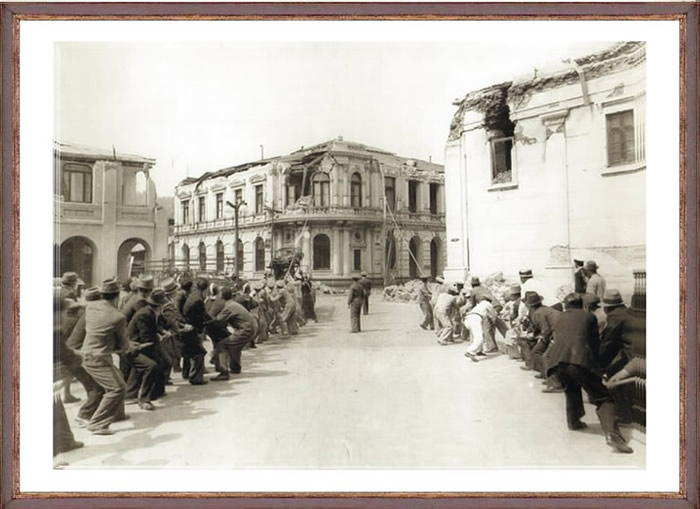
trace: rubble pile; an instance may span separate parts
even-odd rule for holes
[[[517,282],[513,281],[507,281],[503,276],[503,272],[497,272],[489,275],[484,279],[482,283],[502,305],[506,304],[509,287]]]
[[[419,279],[409,281],[402,285],[391,285],[384,288],[383,293],[383,300],[393,302],[417,302],[419,289],[423,284]],[[441,285],[435,283],[428,283],[428,286],[432,292]]]
[[[316,286],[318,291],[324,294],[330,295],[334,295],[336,293],[333,289],[326,285],[322,283],[318,283]]]

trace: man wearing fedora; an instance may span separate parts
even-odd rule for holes
[[[633,356],[631,350],[632,343],[629,322],[630,317],[628,308],[626,307],[618,290],[610,288],[603,297],[602,303],[606,318],[606,324],[601,334],[600,357],[604,371],[608,376],[612,376],[623,367]]]
[[[165,302],[165,292],[161,289],[155,289],[146,300],[146,305],[138,310],[134,315],[127,328],[127,336],[132,344],[130,357],[139,383],[137,395],[137,401],[140,408],[151,411],[155,409],[151,402],[161,397],[165,392],[165,375],[167,371],[167,363],[161,351],[160,340],[158,333],[158,311]]]
[[[421,310],[423,312],[424,318],[420,326],[423,330],[434,330],[433,313],[431,302],[432,294],[428,285],[428,276],[422,275],[420,279],[422,283],[418,290],[418,303]]]
[[[535,292],[542,297],[542,301],[543,305],[550,307],[558,311],[562,311],[563,309],[562,303],[557,299],[556,292],[542,281],[534,276],[532,269],[525,269],[519,271],[522,292],[524,296],[528,292]]]
[[[351,333],[357,333],[361,332],[361,321],[360,316],[365,297],[363,287],[360,283],[360,277],[356,274],[351,276],[353,281],[349,289],[348,302],[348,306],[350,310]]]
[[[620,432],[615,421],[615,406],[609,392],[603,384],[598,356],[598,346],[599,340],[597,320],[593,314],[583,309],[583,302],[580,294],[572,293],[565,297],[565,311],[559,315],[554,325],[554,335],[556,339],[553,343],[549,353],[548,375],[556,374],[565,388],[567,423],[569,430],[581,430],[588,426],[580,420],[585,414],[581,389],[587,392],[590,402],[596,406],[596,412],[606,439],[606,443],[617,452],[626,453],[633,452]]]
[[[364,292],[363,311],[363,315],[368,315],[369,305],[369,298],[371,291],[371,286],[372,288],[371,282],[367,276],[367,272],[361,272],[361,278],[358,283],[362,286]]]
[[[211,318],[206,312],[204,302],[209,284],[207,278],[199,277],[196,281],[183,306],[183,316],[185,320],[193,329],[192,337],[184,341],[183,350],[183,378],[189,378],[190,384],[195,385],[202,385],[207,383],[204,379],[204,355],[206,352],[202,344],[204,339],[204,333],[206,325]],[[189,349],[186,345],[190,345]]]
[[[458,300],[458,291],[456,285],[448,285],[446,293],[439,294],[433,310],[435,320],[437,325],[436,330],[437,340],[440,345],[446,345],[454,342],[453,335],[453,319],[454,315],[459,313],[460,302]]]
[[[78,274],[75,272],[65,272],[61,278],[61,286],[60,295],[61,299],[67,299],[77,301],[77,297],[76,288],[78,281]]]
[[[586,285],[586,293],[594,295],[602,299],[605,293],[606,284],[605,280],[597,271],[599,267],[595,261],[589,259],[583,267],[588,279]]]
[[[101,299],[87,306],[85,313],[85,336],[81,351],[83,358],[83,367],[104,392],[95,411],[85,427],[94,434],[113,434],[108,425],[125,416],[123,412],[126,387],[122,374],[113,364],[112,355],[129,352],[129,343],[126,336],[126,317],[117,310],[119,294],[119,285],[116,279],[104,280],[100,288]]]

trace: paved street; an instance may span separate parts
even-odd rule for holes
[[[91,466],[177,467],[248,467],[313,468],[320,467],[455,468],[551,466],[597,466],[643,468],[645,464],[644,435],[636,432],[631,443],[636,452],[631,455],[613,454],[604,442],[593,406],[587,405],[584,420],[590,427],[582,432],[571,432],[566,429],[563,394],[542,394],[540,381],[518,368],[521,364],[499,354],[475,365],[463,356],[464,345],[439,347],[432,332],[420,330],[418,305],[381,302],[381,297],[372,296],[369,316],[363,317],[363,334],[349,334],[349,318],[344,297],[319,296],[319,323],[306,325],[299,336],[287,340],[275,338],[257,349],[243,352],[243,373],[228,381],[193,387],[174,374],[175,386],[169,387],[167,397],[157,402],[157,411],[145,412],[132,405],[126,408],[132,420],[111,425],[117,433],[111,436],[94,436],[73,426],[76,439],[85,442],[84,448],[60,455],[57,460],[68,462],[70,469]],[[80,404],[65,405],[71,422]],[[78,385],[73,384],[73,392],[85,399]]]

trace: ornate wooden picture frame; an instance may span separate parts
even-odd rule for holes
[[[698,331],[698,236],[697,209],[700,197],[697,181],[698,69],[697,65],[699,5],[692,3],[622,4],[530,3],[515,4],[457,3],[217,3],[200,4],[152,3],[3,3],[1,7],[2,107],[2,293],[2,353],[0,358],[2,378],[2,464],[0,482],[0,508],[58,508],[157,507],[167,508],[270,507],[359,507],[512,508],[647,508],[690,509],[699,507],[697,393],[698,371],[697,335]],[[680,482],[677,491],[661,492],[483,492],[478,489],[462,492],[400,492],[385,490],[366,492],[242,492],[238,493],[122,492],[118,494],[99,492],[26,492],[20,490],[19,438],[20,370],[19,352],[20,224],[20,177],[19,165],[20,143],[20,25],[23,20],[291,20],[502,20],[670,20],[679,22],[680,82],[680,209],[677,225],[665,225],[679,230],[680,248],[680,385],[678,394],[680,406]]]

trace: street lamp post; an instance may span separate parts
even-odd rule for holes
[[[239,210],[243,207],[242,213],[244,213],[247,205],[245,201],[241,200],[234,204],[229,201],[225,202],[228,206],[234,209],[234,273],[237,278],[239,274],[238,254],[239,232]]]

